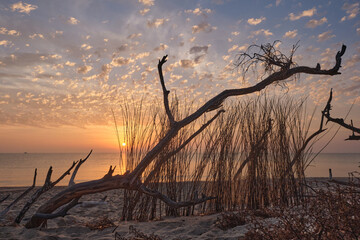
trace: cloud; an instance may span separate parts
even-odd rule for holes
[[[35,33],[31,35],[29,35],[29,38],[34,39],[36,38],[45,39],[43,35],[41,34]]]
[[[168,19],[163,18],[161,19],[153,19],[152,21],[148,20],[147,22],[147,26],[151,28],[155,27],[156,28],[157,28],[162,25],[166,22],[170,20]]]
[[[360,28],[357,28],[356,31],[359,36],[360,34]]]
[[[231,32],[231,35],[237,36],[241,33],[236,31],[235,32]]]
[[[237,45],[233,45],[229,50],[228,48],[228,52],[231,52],[236,50],[240,47]]]
[[[186,68],[192,68],[196,65],[192,60],[184,59],[182,60],[180,60],[179,63],[181,67]]]
[[[291,39],[296,37],[297,35],[297,31],[299,30],[294,29],[296,30],[286,32],[283,36],[285,38],[291,38]]]
[[[311,19],[313,20],[308,21],[308,23],[306,25],[307,28],[314,28],[323,24],[327,22],[328,22],[326,17],[324,17],[319,20]]]
[[[203,9],[199,8],[197,8],[193,10],[185,10],[185,13],[192,13],[192,14],[200,16],[201,15],[206,16],[208,14],[212,13],[212,10],[207,8]]]
[[[276,0],[276,6],[278,6],[281,2],[281,0]]]
[[[356,64],[360,62],[360,56],[356,54],[352,56],[348,59],[346,61],[344,65],[344,69],[350,68],[355,66]]]
[[[253,25],[257,25],[261,23],[261,22],[266,20],[266,18],[264,17],[260,17],[262,18],[255,18],[257,19],[251,18],[247,20],[248,24]]]
[[[66,21],[70,24],[75,25],[79,23],[79,20],[73,17],[71,17]]]
[[[251,38],[255,36],[262,35],[267,36],[265,37],[271,36],[274,34],[271,32],[267,29],[268,30],[262,29],[259,30],[251,32],[251,35],[248,37]]]
[[[83,66],[78,67],[77,72],[81,74],[85,74],[92,70],[92,67],[90,66],[85,65]]]
[[[193,46],[195,47],[191,47],[189,52],[191,53],[189,54],[194,54],[202,52],[205,53],[207,53],[208,49],[208,46]]]
[[[143,16],[151,10],[148,8],[146,8],[139,11],[139,13]]]
[[[127,39],[133,39],[139,37],[143,36],[142,35],[141,33],[134,33],[129,35],[128,34]]]
[[[85,43],[81,45],[81,48],[85,50],[88,50],[92,48],[93,47]]]
[[[12,44],[12,42],[7,40],[1,40],[0,42],[0,46],[7,46]]]
[[[318,35],[318,41],[320,42],[325,41],[334,37],[336,36],[331,34],[333,32],[330,30],[326,32],[324,32]]]
[[[342,8],[345,10],[346,10],[347,16],[345,16],[341,19],[341,23],[342,22],[346,20],[350,20],[354,18],[358,15],[360,10],[359,5],[360,5],[358,2],[353,4],[345,3],[344,4]]]
[[[1,27],[0,30],[0,34],[7,35],[16,36],[20,36],[21,34],[21,33],[15,30],[9,30],[4,27]]]
[[[316,12],[317,11],[315,7],[311,8],[313,9],[305,10],[301,13],[297,15],[293,14],[295,13],[290,13],[289,16],[290,20],[293,21],[301,19],[299,18],[308,17],[312,17]]]
[[[157,47],[152,50],[156,51],[162,51],[168,48],[169,47],[165,44],[161,43],[160,46]]]
[[[197,25],[192,26],[192,33],[195,34],[193,33],[208,32],[206,33],[212,32],[212,31],[217,29],[217,27],[214,27],[209,24],[210,23],[203,22]]]
[[[115,66],[116,67],[125,65],[131,62],[132,62],[134,61],[128,58],[118,57],[120,58],[114,58],[111,63],[111,65]]]
[[[153,6],[154,4],[154,0],[138,0],[139,3],[141,3],[146,6]]]
[[[17,11],[21,13],[25,13],[28,14],[32,11],[38,8],[38,6],[26,3],[22,3],[21,1],[16,3],[15,3],[10,6],[10,7],[12,11]]]

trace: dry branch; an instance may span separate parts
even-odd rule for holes
[[[35,169],[34,175],[33,182],[32,186],[31,186],[26,190],[10,204],[9,204],[7,208],[3,210],[0,214],[0,219],[4,217],[6,214],[11,208],[11,207],[24,197],[35,187],[37,173],[37,169]]]
[[[166,61],[167,56],[164,56],[159,62],[158,67],[160,80],[163,90],[164,104],[168,119],[170,122],[170,127],[164,135],[159,141],[145,156],[132,172],[125,175],[118,175],[112,176],[113,170],[114,169],[110,168],[108,174],[101,179],[75,184],[69,187],[56,195],[38,209],[37,214],[50,214],[56,211],[60,207],[84,195],[122,188],[123,189],[139,191],[159,199],[171,206],[176,207],[188,206],[203,202],[215,198],[213,197],[206,197],[187,202],[181,202],[177,203],[160,193],[146,188],[140,180],[144,172],[153,161],[178,133],[183,128],[196,120],[204,114],[219,107],[227,97],[245,95],[260,91],[272,83],[281,81],[287,79],[292,76],[301,73],[325,75],[333,75],[340,74],[339,71],[341,64],[341,58],[345,52],[346,47],[343,44],[342,50],[337,53],[335,66],[331,69],[327,70],[321,70],[318,63],[314,68],[303,66],[295,67],[291,68],[292,63],[285,67],[281,67],[278,71],[274,71],[261,81],[253,86],[239,89],[231,89],[225,90],[208,101],[201,107],[186,117],[181,120],[175,121],[173,115],[170,110],[168,100],[169,91],[165,88],[165,83],[162,71],[162,66]],[[45,220],[41,217],[34,215],[25,226],[29,228],[39,227]],[[164,159],[157,164],[161,165],[165,163],[168,159]],[[284,61],[292,61],[292,55]],[[275,65],[279,63],[269,63]],[[280,59],[274,59],[277,61]]]

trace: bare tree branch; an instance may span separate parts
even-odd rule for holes
[[[71,167],[54,182],[51,182],[52,168],[52,167],[49,168],[46,179],[43,186],[34,193],[31,198],[24,206],[18,215],[15,220],[15,222],[19,224],[25,215],[25,214],[30,208],[37,200],[41,195],[51,189],[67,175],[69,175],[71,170],[73,169],[77,162],[74,161]]]
[[[161,84],[163,92],[163,97],[165,110],[167,115],[170,122],[170,127],[174,125],[175,123],[174,117],[173,116],[170,110],[168,96],[170,92],[170,91],[166,89],[165,83],[162,70],[162,66],[167,60],[167,56],[169,55],[165,55],[160,61],[159,59],[158,67],[158,71]]]
[[[334,118],[330,116],[330,111],[332,108],[331,109],[332,93],[333,95],[332,89],[331,89],[329,98],[326,106],[323,112],[323,116],[327,119],[327,122],[333,122],[343,127],[352,131],[352,135],[350,135],[348,139],[344,139],[347,140],[360,140],[360,136],[355,135],[355,132],[360,134],[360,128],[354,127],[351,119],[351,124],[349,124],[345,123],[343,118]]]
[[[4,197],[5,198],[0,199],[0,203],[6,200],[6,199],[11,195],[9,194]]]
[[[197,119],[210,109],[216,106],[221,105],[224,100],[229,97],[234,96],[238,96],[245,95],[263,90],[264,88],[273,83],[287,79],[292,76],[296,74],[302,73],[320,75],[328,75],[332,76],[335,75],[340,74],[339,70],[341,65],[341,58],[345,52],[346,46],[342,44],[342,49],[337,53],[335,58],[336,62],[333,68],[328,70],[321,70],[318,66],[314,68],[309,67],[305,66],[300,66],[287,69],[287,68],[280,69],[280,70],[271,74],[260,82],[250,87],[243,88],[237,89],[233,89],[225,90],[208,101],[201,107],[193,113],[186,117],[182,120],[176,122],[169,130],[166,134],[151,151],[150,150],[133,171],[131,174],[132,176],[131,183],[136,182],[140,177],[145,170],[151,163],[155,157],[159,154],[162,149],[169,143],[172,138],[176,136],[179,130],[184,127],[191,123]]]
[[[81,165],[88,159],[91,154],[93,150],[91,150],[88,155],[83,159],[85,160],[80,159],[75,168],[69,181],[69,184],[68,185],[70,186],[75,184],[74,180],[79,168],[80,168]]]
[[[0,219],[4,217],[9,210],[10,210],[13,205],[14,205],[20,200],[28,194],[35,186],[37,173],[37,169],[35,169],[34,175],[33,182],[32,186],[31,186],[19,196],[10,204],[9,204],[7,208],[3,210],[0,214]]]
[[[200,199],[195,199],[190,201],[182,202],[176,202],[172,200],[166,196],[157,191],[147,188],[143,185],[141,185],[139,189],[141,192],[148,195],[159,199],[164,202],[171,208],[178,208],[190,206],[205,202],[206,201],[215,199],[218,197],[210,197],[204,196]]]

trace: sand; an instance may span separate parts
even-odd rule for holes
[[[216,221],[221,214],[216,214],[200,216],[180,217],[163,217],[158,220],[145,222],[133,221],[120,221],[122,210],[121,190],[115,190],[84,196],[79,200],[88,204],[85,205],[78,205],[69,211],[70,215],[49,220],[47,228],[41,229],[27,229],[23,226],[41,204],[55,194],[64,189],[64,187],[56,187],[44,194],[30,209],[23,220],[20,225],[9,225],[15,218],[35,189],[23,199],[14,206],[0,222],[0,239],[102,239],[115,239],[115,233],[122,237],[135,236],[128,228],[134,228],[147,235],[155,234],[162,239],[238,239],[244,236],[251,226],[250,224],[241,225],[227,230],[222,230],[217,226]],[[27,188],[0,188],[0,199],[9,193],[10,197],[5,201],[0,204],[0,212]],[[104,217],[110,220],[113,224],[113,226],[100,230],[91,230],[88,226],[104,219]],[[316,188],[322,188],[327,185],[326,179],[316,180],[317,184],[312,186]],[[90,201],[99,201],[107,195],[106,201],[101,204],[93,206],[89,206]],[[264,220],[273,223],[278,220],[271,218]]]
[[[115,239],[115,233],[123,237],[135,236],[128,229],[133,227],[138,230],[147,235],[154,234],[164,239],[237,239],[243,236],[249,227],[247,224],[227,230],[221,230],[215,224],[220,214],[215,214],[202,216],[180,217],[164,217],[158,220],[145,222],[131,221],[119,221],[122,209],[119,198],[121,190],[115,190],[81,197],[81,201],[99,201],[105,196],[107,196],[106,203],[98,205],[92,207],[79,205],[69,211],[70,215],[50,220],[49,219],[47,228],[41,229],[26,229],[24,226],[26,222],[41,204],[47,199],[63,189],[63,187],[56,187],[42,196],[29,211],[20,225],[6,226],[0,227],[0,239],[100,239]],[[10,193],[12,196],[5,201],[0,205],[0,212],[27,188],[0,188],[0,199]],[[13,221],[30,196],[30,194],[14,206],[0,223],[5,224]],[[115,226],[107,228],[103,230],[91,230],[87,225],[95,223],[106,217],[112,221]]]

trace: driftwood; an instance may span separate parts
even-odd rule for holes
[[[261,54],[256,56],[258,61],[263,62],[270,70],[269,75],[258,83],[252,86],[243,88],[225,90],[212,98],[199,108],[188,116],[180,120],[175,119],[170,109],[168,97],[170,92],[166,87],[162,70],[162,66],[168,60],[166,55],[159,61],[158,66],[160,81],[163,92],[163,96],[165,111],[171,126],[160,140],[144,157],[132,172],[122,175],[118,175],[112,176],[113,170],[111,167],[107,175],[100,179],[71,185],[67,188],[57,194],[38,209],[36,214],[25,224],[26,228],[32,228],[40,226],[45,220],[42,214],[51,214],[61,207],[79,198],[84,195],[102,192],[114,189],[121,189],[134,190],[158,198],[173,207],[180,207],[191,206],[198,203],[213,199],[215,198],[204,196],[200,199],[196,199],[186,202],[178,203],[170,202],[168,198],[159,192],[146,188],[145,184],[140,180],[144,172],[159,154],[179,132],[183,128],[198,119],[205,113],[218,109],[226,99],[232,96],[238,96],[245,95],[261,91],[269,85],[276,82],[280,82],[301,73],[332,76],[340,74],[339,70],[341,66],[341,58],[345,52],[347,46],[343,45],[341,50],[335,55],[336,62],[333,68],[326,70],[322,70],[319,63],[316,67],[298,66],[292,65],[292,56],[294,49],[289,58],[283,57],[283,55],[279,58],[275,55],[276,59],[271,59],[267,53],[268,48],[262,48],[264,59]],[[169,159],[163,158],[157,163],[156,169],[163,164]],[[195,133],[183,142],[187,143],[198,134]],[[219,116],[224,110],[220,110],[214,115],[213,119]],[[210,122],[198,130],[202,131]],[[243,54],[244,58],[250,57]]]
[[[8,207],[3,210],[0,214],[0,219],[4,217],[6,214],[11,208],[14,205],[20,200],[28,194],[35,186],[37,173],[37,169],[35,169],[33,181],[33,184],[19,196],[10,204],[9,203]],[[9,194],[5,199],[1,200],[4,201],[9,196]]]
[[[333,122],[343,127],[352,131],[352,135],[348,136],[350,137],[344,140],[360,140],[360,135],[355,135],[355,133],[356,133],[360,134],[360,128],[354,127],[351,119],[351,124],[349,124],[345,123],[343,118],[334,118],[330,116],[331,105],[333,90],[332,92],[332,88],[330,91],[330,95],[326,106],[323,112],[323,117],[324,115],[327,120],[327,122]]]

